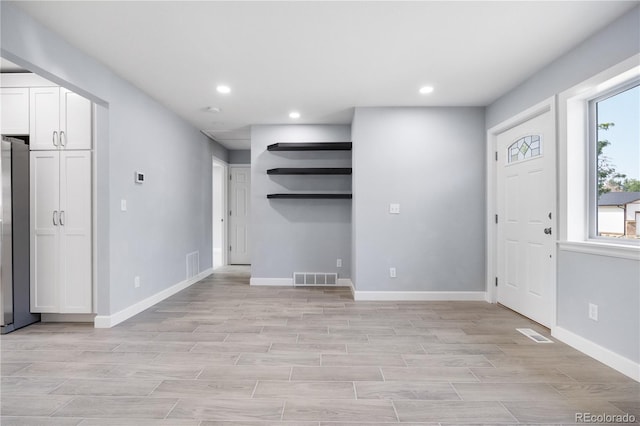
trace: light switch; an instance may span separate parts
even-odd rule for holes
[[[392,214],[399,214],[400,212],[400,204],[393,204],[393,203],[389,205],[389,213]]]
[[[121,199],[121,211],[127,211],[127,203],[126,199]]]

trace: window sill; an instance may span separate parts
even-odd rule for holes
[[[564,241],[562,242],[558,242],[558,250],[572,252],[589,254],[610,257],[640,261],[640,246],[632,245],[627,245],[593,241]]]

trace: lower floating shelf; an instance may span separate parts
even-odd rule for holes
[[[352,194],[347,194],[313,193],[282,193],[278,194],[268,194],[266,198],[273,199],[352,199]]]

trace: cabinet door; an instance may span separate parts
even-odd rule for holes
[[[91,226],[91,151],[60,151],[60,205],[61,215],[60,238],[61,247],[60,252],[60,313],[92,313],[92,249]]]
[[[58,312],[59,304],[59,201],[59,153],[55,151],[31,151],[30,156],[30,243],[30,282],[31,312],[49,313]]]
[[[29,103],[30,115],[29,131],[30,137],[30,150],[50,150],[57,149],[59,144],[59,129],[60,87],[30,88],[30,99]]]
[[[29,88],[2,88],[0,91],[0,121],[1,125],[0,132],[5,135],[29,135]]]
[[[67,89],[60,88],[60,130],[62,133],[60,142],[63,148],[68,150],[85,149],[91,149],[92,133],[92,125],[91,102],[87,99]]]

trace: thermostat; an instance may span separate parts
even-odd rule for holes
[[[144,173],[135,171],[135,182],[140,184],[144,183]]]

